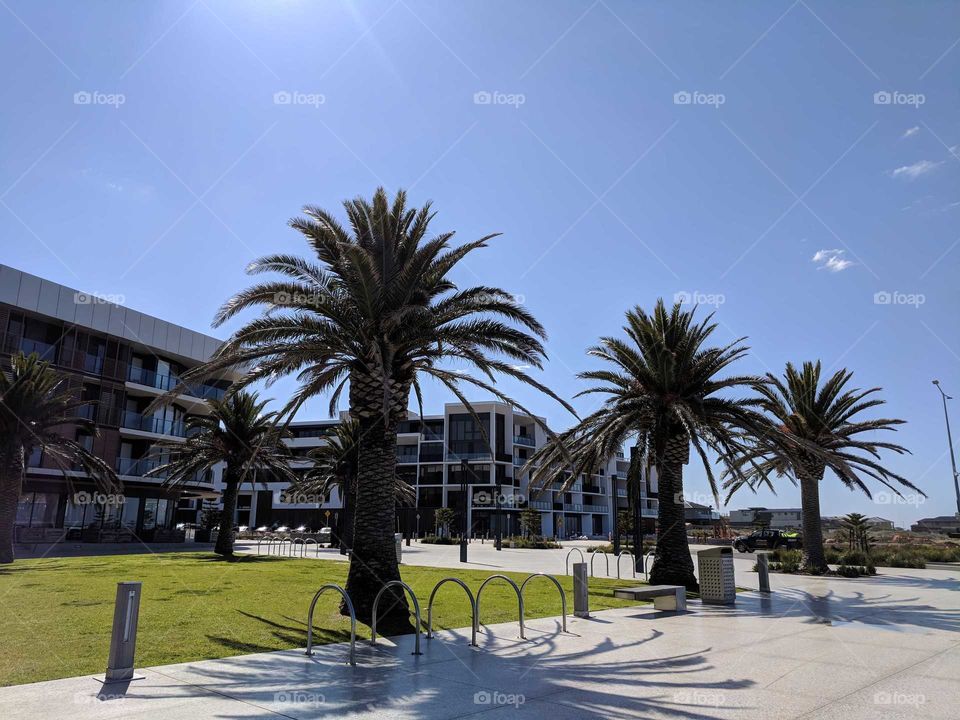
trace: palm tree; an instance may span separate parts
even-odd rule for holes
[[[407,207],[405,192],[399,191],[391,203],[382,187],[375,192],[372,202],[360,198],[344,203],[350,230],[325,210],[309,205],[290,225],[304,236],[317,261],[290,255],[272,255],[253,262],[248,273],[279,273],[283,279],[256,284],[227,301],[214,320],[217,326],[252,306],[263,313],[234,332],[210,362],[183,376],[190,381],[227,368],[241,368],[238,387],[295,373],[301,385],[284,410],[292,416],[308,398],[328,394],[331,416],[347,386],[350,415],[360,424],[359,458],[353,552],[346,586],[361,621],[370,622],[373,599],[385,582],[399,579],[393,534],[396,499],[395,471],[397,426],[406,416],[411,389],[422,407],[419,381],[424,376],[434,377],[472,410],[461,389],[463,384],[482,389],[504,401],[516,403],[493,386],[497,375],[512,377],[558,398],[521,368],[543,366],[545,329],[503,289],[481,286],[459,289],[449,275],[468,254],[485,246],[495,234],[452,248],[452,231],[427,238],[434,214],[429,203],[418,210]],[[384,624],[409,627],[406,598],[396,592],[395,603],[384,603]]]
[[[757,400],[729,398],[729,392],[755,385],[757,378],[750,376],[718,377],[721,372],[748,352],[741,339],[722,347],[705,346],[716,326],[711,322],[712,314],[699,322],[694,321],[695,310],[685,312],[678,303],[669,311],[661,298],[650,315],[638,307],[626,313],[626,340],[606,336],[587,352],[613,367],[579,373],[579,377],[599,383],[579,394],[606,394],[602,407],[540,449],[527,464],[533,485],[540,489],[560,481],[563,491],[583,473],[593,473],[626,444],[636,445],[636,462],[656,469],[658,480],[658,538],[651,582],[697,588],[685,530],[683,486],[683,465],[688,464],[691,445],[699,457],[713,491],[717,494],[715,478],[706,451],[713,451],[721,464],[737,473],[732,457],[742,449],[744,436],[765,431],[763,417],[753,409]]]
[[[894,483],[920,492],[913,484],[880,464],[880,450],[887,450],[900,454],[910,452],[898,444],[861,439],[862,434],[885,430],[894,431],[904,420],[882,418],[858,421],[857,416],[864,411],[884,404],[883,400],[872,396],[882,388],[844,390],[853,374],[845,369],[839,370],[820,386],[821,363],[804,362],[801,371],[788,362],[783,379],[768,373],[763,382],[757,384],[761,407],[777,427],[777,432],[758,437],[755,446],[742,456],[736,476],[729,477],[725,483],[730,495],[745,484],[753,488],[762,483],[773,489],[770,475],[785,476],[800,486],[803,535],[803,571],[820,574],[828,570],[823,547],[819,494],[820,483],[828,467],[848,489],[858,489],[871,496],[863,478],[872,478],[900,495]]]
[[[35,353],[28,356],[19,353],[11,357],[10,371],[0,371],[0,563],[12,563],[14,559],[14,530],[17,508],[25,476],[27,460],[35,449],[39,448],[65,471],[77,464],[106,492],[118,491],[120,484],[112,467],[65,433],[68,429],[77,428],[93,436],[97,433],[92,421],[78,416],[78,407],[84,404],[68,386],[67,378],[57,373]]]
[[[334,488],[338,489],[342,505],[342,512],[338,530],[341,550],[350,549],[353,543],[353,517],[356,506],[356,482],[359,465],[359,448],[360,425],[355,420],[346,419],[333,427],[330,433],[324,436],[324,444],[308,453],[306,457],[312,464],[303,475],[298,477],[290,486],[290,492],[317,497],[326,497]],[[399,477],[395,476],[397,498],[412,503],[416,498],[415,489]]]
[[[850,513],[841,518],[841,523],[845,532],[849,551],[858,550],[864,553],[868,553],[870,540],[869,531],[871,526],[868,519],[865,515],[858,513]]]
[[[253,485],[258,473],[272,475],[279,481],[292,481],[294,476],[289,464],[291,454],[283,441],[285,436],[274,412],[263,412],[269,400],[260,400],[256,393],[239,391],[229,394],[222,401],[208,400],[209,414],[191,415],[186,418],[187,438],[183,441],[166,440],[158,445],[158,454],[172,458],[147,473],[152,476],[165,477],[165,484],[174,487],[189,483],[218,464],[223,463],[223,510],[220,516],[220,527],[215,547],[215,553],[229,557],[233,555],[234,543],[233,525],[239,490],[245,481]]]

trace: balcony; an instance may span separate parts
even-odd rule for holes
[[[574,503],[563,503],[563,511],[582,512],[584,511],[584,507],[582,504]]]
[[[414,464],[418,462],[418,450],[416,446],[412,446],[412,451],[405,449],[407,448],[398,447],[396,452],[397,462],[407,464]]]
[[[449,451],[446,458],[446,462],[458,462],[466,460],[491,460],[493,455],[489,452],[457,452]]]
[[[513,443],[530,447],[535,447],[535,441],[533,437],[527,436],[513,436]]]
[[[128,458],[118,457],[116,461],[116,472],[120,475],[143,477],[149,471],[161,465],[158,459],[145,457],[143,458]],[[155,477],[162,477],[162,474]]]
[[[584,485],[582,492],[586,493],[597,494],[605,494],[603,487],[592,485]]]
[[[583,507],[585,512],[598,513],[606,513],[609,511],[609,507],[607,505],[585,504]]]
[[[26,356],[34,353],[38,354],[42,360],[49,362],[56,362],[56,348],[55,344],[24,338],[17,334],[13,333],[4,333],[3,338],[3,352],[14,354],[18,352],[23,352]]]
[[[535,500],[531,500],[528,502],[528,506],[535,509],[548,511],[552,509],[552,505],[549,501]]]
[[[128,381],[167,392],[171,391],[182,382],[180,378],[174,375],[164,375],[141,367],[129,366],[127,376]],[[185,394],[208,400],[221,400],[226,391],[211,385],[199,383],[187,383],[183,389]]]
[[[139,413],[131,411],[122,411],[120,419],[120,427],[139,431],[184,438],[187,436],[186,426],[183,422],[166,420],[152,416],[145,416]]]

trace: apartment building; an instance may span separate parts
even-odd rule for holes
[[[122,494],[109,496],[98,493],[90,479],[77,468],[63,470],[38,448],[30,458],[17,515],[16,542],[97,541],[179,541],[184,535],[175,528],[179,517],[193,519],[200,498],[215,497],[216,469],[177,491],[162,487],[163,479],[144,475],[164,460],[151,457],[159,440],[186,437],[185,419],[191,414],[208,412],[206,399],[222,397],[229,378],[191,386],[169,406],[146,414],[145,409],[153,399],[179,385],[178,373],[208,359],[220,344],[217,339],[0,264],[0,365],[8,366],[12,353],[35,353],[66,375],[70,388],[84,401],[79,414],[95,422],[98,435],[89,435],[76,426],[64,428],[89,449],[114,466],[123,484]],[[64,473],[74,486],[71,494]]]
[[[419,417],[412,414],[399,428],[397,456],[397,474],[416,489],[416,500],[408,507],[398,507],[396,530],[421,536],[435,532],[434,512],[441,507],[454,508],[460,517],[467,492],[467,525],[475,536],[496,533],[496,501],[498,488],[505,535],[520,534],[519,512],[529,506],[541,512],[541,533],[547,536],[606,538],[613,530],[613,512],[627,507],[626,478],[629,463],[620,453],[596,474],[578,478],[565,493],[552,489],[532,498],[527,474],[520,471],[527,460],[547,439],[541,424],[545,419],[532,417],[501,401],[471,402],[480,425],[462,403],[447,403],[442,414]],[[264,482],[241,491],[236,518],[238,525],[254,527],[337,527],[343,503],[335,490],[328,498],[303,497],[289,491],[287,483]],[[289,441],[295,455],[303,455],[324,442],[324,437],[339,420],[291,423],[294,438]],[[647,531],[652,530],[657,511],[655,475],[642,490],[643,517]],[[307,463],[295,461],[295,469],[304,469]]]

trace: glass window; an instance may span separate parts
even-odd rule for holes
[[[140,505],[141,499],[137,497],[126,497],[123,506],[121,518],[121,526],[132,531],[136,531],[137,518]]]
[[[157,507],[157,527],[164,529],[169,528],[169,509],[168,505],[172,507],[172,503],[169,503],[167,499],[159,499]]]
[[[53,528],[56,524],[60,501],[60,495],[55,493],[35,493],[33,512],[31,523],[33,527]]]
[[[34,493],[27,493],[20,496],[17,507],[17,512],[15,521],[15,525],[22,526],[29,526],[33,507],[33,499]]]
[[[144,498],[143,530],[152,530],[156,527],[157,519],[157,508],[158,498]]]
[[[73,529],[78,530],[84,527],[85,511],[87,506],[74,504],[72,498],[68,498],[64,522],[64,526],[65,530]]]

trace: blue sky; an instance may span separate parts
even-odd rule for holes
[[[960,397],[960,334],[956,320],[960,258],[960,101],[958,90],[960,7],[953,3],[797,2],[712,3],[371,1],[367,2],[30,2],[0,2],[0,58],[4,64],[0,183],[0,262],[70,285],[123,298],[127,305],[204,332],[218,304],[249,281],[242,270],[253,257],[275,251],[305,252],[306,246],[284,223],[308,202],[336,210],[344,198],[405,186],[414,202],[435,201],[437,230],[456,229],[461,241],[499,230],[503,236],[469,258],[457,281],[498,285],[521,297],[548,329],[550,362],[540,378],[564,396],[583,388],[574,372],[593,366],[583,351],[602,334],[618,334],[625,309],[682,293],[717,308],[718,342],[746,335],[753,350],[742,372],[779,372],[785,362],[820,358],[828,368],[850,367],[859,386],[883,385],[889,414],[909,421],[896,438],[914,452],[888,461],[931,496],[923,505],[877,504],[827,479],[823,487],[824,512],[878,514],[901,522],[955,511],[942,413],[932,377]],[[507,383],[503,387],[561,428],[572,421],[554,402]],[[730,504],[798,505],[799,493],[785,482],[778,497],[741,495]],[[708,491],[702,471],[691,464],[686,485],[697,500]],[[453,399],[438,387],[427,387],[428,405]],[[292,385],[279,382],[270,393],[283,398]],[[323,416],[320,400],[300,416]]]

